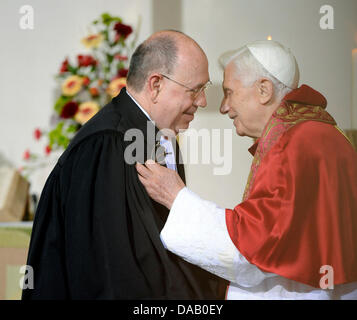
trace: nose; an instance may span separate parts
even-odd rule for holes
[[[206,95],[205,91],[202,91],[196,99],[195,104],[196,106],[201,107],[203,108],[207,106],[207,102]]]
[[[220,113],[222,114],[226,114],[228,113],[230,108],[229,107],[227,103],[226,104],[226,99],[223,99],[221,103],[220,109]]]

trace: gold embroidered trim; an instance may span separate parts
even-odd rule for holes
[[[292,127],[297,124],[304,121],[317,121],[327,123],[333,125],[351,142],[348,138],[336,125],[336,123],[332,116],[320,106],[316,106],[300,104],[299,103],[284,101],[274,113],[272,117],[266,126],[263,132],[253,159],[250,172],[247,181],[243,197],[243,201],[247,199],[254,184],[255,178],[262,159],[285,132]]]

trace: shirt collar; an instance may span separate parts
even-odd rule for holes
[[[145,115],[150,121],[152,121],[149,115],[145,109],[141,106],[140,105],[130,93],[126,90],[126,92],[128,95],[135,103],[138,107]]]

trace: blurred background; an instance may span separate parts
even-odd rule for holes
[[[0,5],[2,16],[0,20],[1,58],[0,63],[0,168],[14,168],[19,176],[6,169],[0,169],[0,211],[11,201],[22,201],[16,212],[27,212],[27,217],[17,213],[7,213],[15,219],[4,219],[1,225],[3,230],[0,234],[0,299],[14,299],[19,297],[18,281],[21,277],[17,266],[24,264],[34,209],[48,175],[62,152],[61,148],[50,147],[44,134],[55,127],[54,108],[61,93],[61,69],[71,68],[78,59],[78,55],[82,55],[81,63],[88,66],[88,93],[99,105],[104,102],[96,99],[93,87],[100,89],[100,85],[90,72],[93,64],[85,58],[92,54],[94,48],[82,41],[97,32],[92,22],[105,13],[122,19],[121,23],[132,28],[132,33],[123,40],[122,46],[138,45],[152,33],[162,29],[174,29],[183,31],[196,40],[206,52],[209,60],[210,76],[214,86],[207,92],[208,108],[199,110],[190,128],[220,129],[222,145],[221,153],[231,151],[232,168],[228,174],[218,175],[213,172],[218,164],[186,164],[187,185],[204,198],[214,201],[223,207],[233,207],[241,201],[252,158],[247,150],[253,143],[252,139],[236,136],[231,119],[218,113],[222,95],[221,84],[223,76],[217,59],[222,52],[240,47],[249,42],[265,39],[269,36],[292,50],[300,67],[300,84],[306,84],[321,92],[328,100],[327,110],[344,130],[356,129],[357,121],[357,72],[357,52],[352,50],[357,47],[357,0],[351,0],[162,0],[107,0],[103,1],[87,0],[72,1],[68,0],[35,1],[1,0]],[[119,70],[126,68],[131,50],[123,48],[122,55],[111,52]],[[230,129],[231,149],[223,150],[223,129]],[[25,171],[33,162],[41,165],[28,172]],[[125,71],[113,79],[125,78]],[[9,185],[13,186],[12,194],[8,194]],[[29,220],[29,222],[14,223],[21,220]],[[70,66],[63,64],[67,58]],[[114,26],[120,21],[113,19]],[[60,107],[69,101],[65,100]]]

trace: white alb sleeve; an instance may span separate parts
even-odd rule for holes
[[[212,202],[201,199],[200,197],[185,187],[180,191],[175,200],[170,211],[167,221],[161,233],[161,240],[166,249],[180,256],[185,260],[202,268],[222,278],[245,287],[251,287],[257,285],[267,277],[277,276],[274,274],[264,272],[254,265],[249,263],[232,242],[226,226],[225,210]]]

